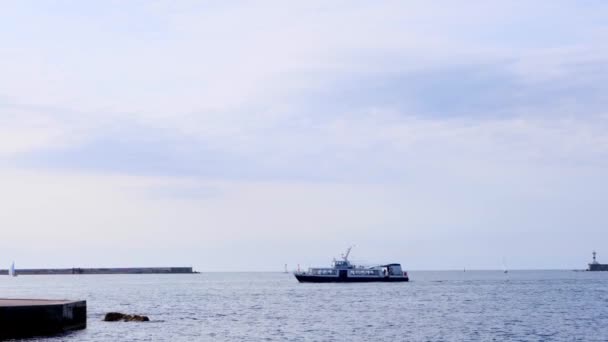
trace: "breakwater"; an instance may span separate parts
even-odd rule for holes
[[[608,271],[608,264],[591,263],[589,266],[588,271]]]
[[[127,268],[52,268],[30,269],[16,269],[15,272],[18,275],[65,275],[98,274],[192,274],[198,272],[194,272],[192,267],[131,267]],[[8,270],[0,270],[0,275],[8,275]]]

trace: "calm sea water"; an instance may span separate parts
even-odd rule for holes
[[[42,276],[0,277],[0,297],[31,298],[86,299],[88,306],[88,329],[57,337],[37,340],[52,341],[393,341],[608,341],[608,272],[538,271],[512,271],[506,275],[499,271],[430,272],[410,272],[411,283],[341,284],[299,284],[292,275],[277,273],[207,273],[192,275],[126,275]],[[108,323],[101,320],[109,310],[148,315],[153,321],[148,323]]]

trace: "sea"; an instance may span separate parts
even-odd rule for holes
[[[608,272],[552,271],[464,271],[410,271],[410,283],[305,284],[298,282],[291,273],[207,273],[183,275],[100,275],[0,277],[0,298],[37,298],[87,300],[88,324],[87,329],[49,338],[34,338],[27,341],[342,341],[608,341]],[[150,316],[151,322],[103,322],[104,314],[113,311]]]

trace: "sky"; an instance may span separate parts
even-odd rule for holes
[[[351,260],[365,264],[399,262],[408,270],[481,269],[519,269],[583,269],[596,249],[599,261],[608,261],[608,84],[608,2],[600,0],[478,1],[151,1],[22,1],[0,2],[0,264],[22,267],[192,266],[201,271],[269,271],[327,265],[353,244]]]

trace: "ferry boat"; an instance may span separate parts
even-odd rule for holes
[[[344,255],[342,255],[342,260],[333,260],[332,267],[326,268],[310,268],[306,271],[297,271],[293,274],[299,282],[323,283],[328,282],[407,282],[409,279],[407,272],[403,271],[400,264],[394,263],[369,267],[359,266],[352,264],[348,259],[352,247],[349,247]]]

